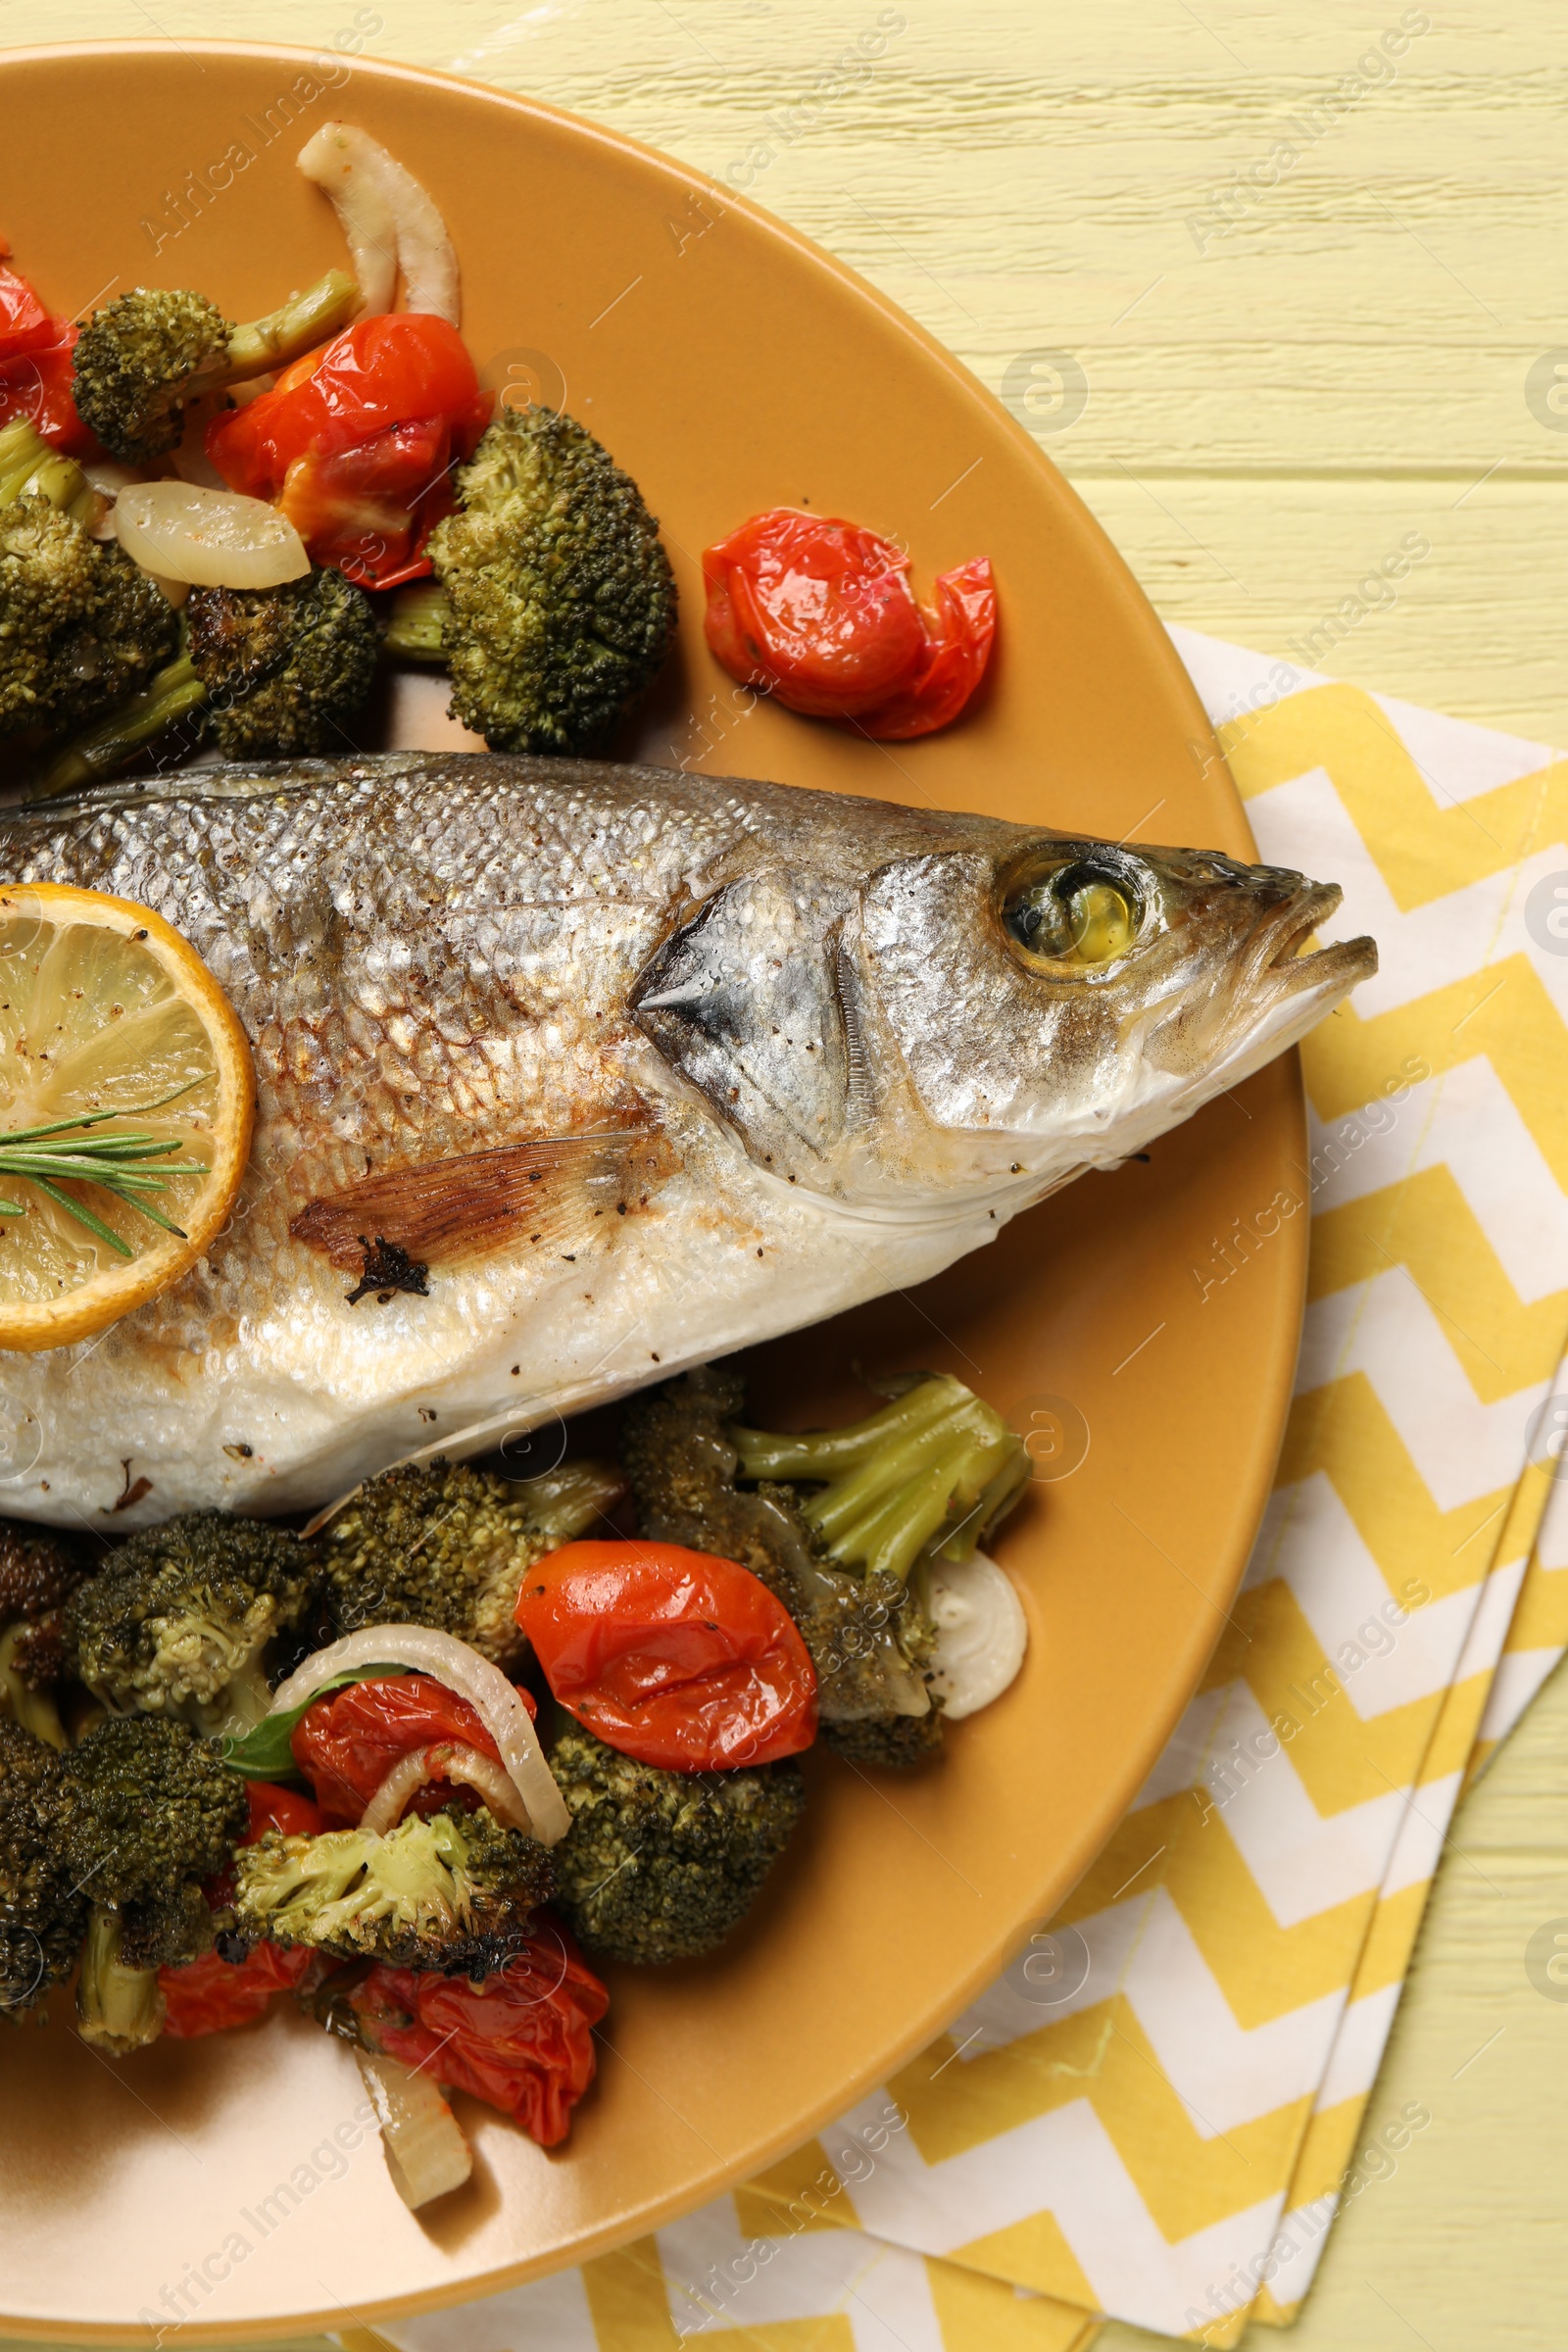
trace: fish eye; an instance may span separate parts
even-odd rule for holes
[[[1013,877],[1004,889],[1001,909],[1004,927],[1010,941],[1031,964],[1082,968],[1105,965],[1133,945],[1141,926],[1142,908],[1135,888],[1126,873],[1092,858],[1061,862],[1044,869],[1035,863]]]

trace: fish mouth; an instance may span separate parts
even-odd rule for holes
[[[1338,910],[1344,896],[1338,885],[1308,883],[1258,928],[1250,947],[1241,982],[1254,986],[1271,1002],[1306,993],[1341,996],[1378,970],[1377,947],[1368,935],[1303,953],[1308,938]]]

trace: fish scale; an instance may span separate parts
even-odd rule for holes
[[[1298,1036],[1372,966],[1370,942],[1294,956],[1337,892],[1204,853],[1127,849],[986,818],[598,761],[392,754],[190,772],[0,816],[0,880],[71,882],[151,906],[187,938],[236,1005],[257,1060],[258,1117],[251,1163],[229,1226],[187,1277],[89,1344],[6,1361],[5,1395],[43,1437],[38,1458],[7,1486],[7,1508],[66,1522],[109,1508],[129,1475],[150,1482],[127,1527],[209,1502],[259,1511],[312,1506],[431,1441],[456,1453],[936,1272],[1077,1170],[1121,1158]],[[1138,918],[1134,944],[1104,970],[1045,966],[1007,929],[1016,875],[1091,870],[1113,875]],[[429,1296],[347,1302],[364,1220],[429,1267]]]

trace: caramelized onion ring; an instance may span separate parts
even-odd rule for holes
[[[514,1783],[496,1760],[469,1745],[444,1740],[408,1752],[391,1770],[368,1801],[359,1826],[373,1835],[384,1836],[398,1823],[416,1789],[440,1779],[473,1788],[495,1817],[530,1835],[532,1825]]]
[[[529,1820],[533,1836],[548,1846],[559,1842],[570,1827],[571,1816],[551,1772],[532,1721],[517,1692],[499,1668],[466,1643],[434,1629],[401,1624],[365,1627],[309,1655],[273,1693],[270,1716],[302,1706],[340,1674],[373,1665],[400,1665],[428,1674],[473,1705],[491,1735]]]

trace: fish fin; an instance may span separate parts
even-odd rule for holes
[[[367,1234],[385,1240],[426,1266],[454,1265],[521,1244],[546,1255],[565,1255],[636,1211],[677,1164],[671,1148],[657,1126],[645,1125],[531,1139],[488,1151],[395,1169],[311,1201],[291,1220],[290,1233],[344,1272],[361,1272]]]

